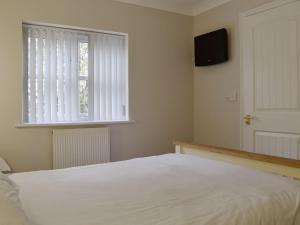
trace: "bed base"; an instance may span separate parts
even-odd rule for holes
[[[295,160],[276,157],[247,152],[222,148],[215,147],[203,145],[199,145],[182,142],[173,142],[176,147],[176,154],[189,154],[205,158],[217,160],[222,161],[253,168],[283,176],[289,177],[295,179],[300,180],[300,160]]]

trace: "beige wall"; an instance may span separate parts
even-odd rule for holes
[[[22,69],[21,58],[22,40],[21,25],[22,21],[33,21],[60,24],[129,33],[129,67],[131,115],[136,122],[132,124],[112,125],[111,157],[114,161],[169,152],[173,150],[172,140],[191,141],[194,131],[194,142],[232,148],[239,148],[240,132],[240,102],[228,102],[225,98],[231,96],[235,91],[239,92],[240,81],[239,38],[238,30],[240,13],[247,10],[271,1],[272,0],[233,0],[229,3],[206,12],[194,18],[173,13],[114,2],[110,0],[0,0],[0,102],[1,106],[0,117],[0,156],[4,157],[16,171],[25,171],[51,168],[52,149],[51,136],[52,128],[33,128],[19,129],[14,126],[20,122],[21,108],[21,73]],[[194,81],[192,74],[192,37],[194,28],[194,35],[205,33],[225,26],[230,32],[230,62],[220,65],[194,69]]]
[[[129,64],[130,94],[132,117],[136,122],[132,124],[112,126],[111,152],[113,161],[168,152],[173,150],[172,141],[177,139],[188,141],[192,139],[192,113],[193,106],[192,79],[192,38],[193,22],[191,17],[109,1],[91,0],[0,0],[0,102],[1,106],[0,115],[0,155],[5,158],[15,171],[24,171],[46,169],[51,168],[52,161],[51,148],[51,128],[33,128],[19,129],[14,126],[20,122],[21,108],[21,69],[22,41],[21,25],[22,21],[34,21],[124,32],[129,33]]]
[[[230,102],[225,99],[232,95],[235,91],[239,92],[240,84],[239,27],[239,17],[240,13],[256,7],[272,0],[232,0],[231,2],[206,12],[194,18],[194,35],[198,35],[204,33],[220,28],[225,27],[229,30],[230,36],[230,61],[226,63],[210,67],[194,68],[194,141],[198,143],[238,149],[240,145],[240,102]]]

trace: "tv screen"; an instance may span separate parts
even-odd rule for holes
[[[228,41],[227,30],[224,28],[212,32],[195,37],[194,41],[195,47],[195,66],[206,66],[213,65],[221,63],[228,61]]]

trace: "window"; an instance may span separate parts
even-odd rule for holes
[[[66,123],[89,121],[100,122],[128,121],[128,84],[127,61],[127,36],[120,34],[111,34],[73,29],[59,28],[46,26],[23,24],[24,48],[23,108],[23,122],[31,124]]]

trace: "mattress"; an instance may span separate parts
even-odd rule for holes
[[[20,198],[26,213],[34,225],[257,225],[300,225],[300,182],[286,178],[235,165],[189,155],[168,154],[166,155],[141,158],[125,161],[66,169],[47,171],[42,171],[12,174],[10,178],[20,187]]]

